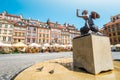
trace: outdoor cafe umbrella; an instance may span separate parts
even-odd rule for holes
[[[5,44],[1,42],[0,41],[0,46],[3,46]]]
[[[9,44],[3,44],[4,47],[11,47],[13,45]]]
[[[33,43],[28,46],[33,47],[40,47],[42,46],[36,43]]]
[[[116,44],[115,47],[120,47],[120,44]]]
[[[51,46],[55,47],[60,47],[60,45],[56,43]]]
[[[67,46],[65,45],[59,45],[64,48]]]
[[[113,47],[115,45],[110,45],[110,47]]]
[[[50,44],[46,43],[41,46],[43,47],[50,47]]]
[[[22,42],[19,42],[12,45],[14,47],[27,47],[27,45]]]
[[[68,45],[66,46],[68,47],[72,47],[72,45],[70,44]]]

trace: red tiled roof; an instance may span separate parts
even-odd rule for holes
[[[9,16],[13,17],[20,18],[20,16],[18,16],[10,14],[5,14],[5,16]]]
[[[58,26],[59,29],[63,29],[67,28],[63,25]]]
[[[15,24],[16,22],[9,20],[4,19],[0,19],[1,20],[7,21],[8,23]]]
[[[49,24],[50,27],[54,27],[54,24],[52,23]]]
[[[120,23],[120,19],[118,19],[114,21],[111,21],[105,24],[104,26],[108,26],[118,23]]]
[[[113,18],[119,16],[120,16],[120,14],[118,14],[114,16],[110,16]]]
[[[12,24],[15,24],[17,21],[5,20]]]
[[[29,19],[31,20],[29,21],[34,21],[38,22],[38,20]]]

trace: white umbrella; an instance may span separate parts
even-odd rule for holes
[[[14,44],[11,46],[18,47],[27,47],[27,45],[21,42],[19,42]]]
[[[50,44],[46,43],[42,45],[44,46],[42,47],[50,47]]]
[[[56,43],[57,44],[53,44],[55,47],[59,47],[60,45]]]
[[[42,47],[42,49],[46,49],[46,47]]]
[[[53,45],[50,45],[50,47],[53,47]]]
[[[116,44],[115,47],[120,47],[120,44]]]
[[[110,47],[113,47],[113,45],[110,45]]]
[[[116,50],[116,46],[114,45],[109,46],[111,47],[111,50]]]
[[[0,41],[0,46],[3,46],[5,44],[1,42]]]
[[[66,46],[71,47],[73,46],[70,44]]]
[[[56,43],[51,45],[49,46],[51,47],[60,47],[60,45]]]
[[[64,48],[67,46],[65,45],[59,45]]]
[[[7,47],[11,47],[13,45],[9,44],[4,44],[3,46]]]
[[[41,45],[34,43],[33,43],[28,46],[32,47],[41,47]]]

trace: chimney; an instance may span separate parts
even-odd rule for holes
[[[7,15],[7,11],[3,11],[2,15],[5,16],[6,13]]]
[[[66,22],[65,21],[64,26],[67,26]]]
[[[23,19],[22,13],[21,15],[20,13],[20,18]]]
[[[69,27],[70,26],[68,22],[67,26]]]
[[[56,23],[57,24],[58,24],[57,20]]]
[[[49,26],[50,20],[50,19],[48,18],[47,23]]]

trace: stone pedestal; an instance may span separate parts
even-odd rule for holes
[[[101,71],[105,71],[112,70],[113,68],[112,56],[111,54],[110,43],[109,38],[105,36],[100,36],[91,34],[83,37],[75,38],[73,40],[73,63],[75,67],[79,68],[83,68],[87,71],[93,74],[97,74],[101,72]]]

